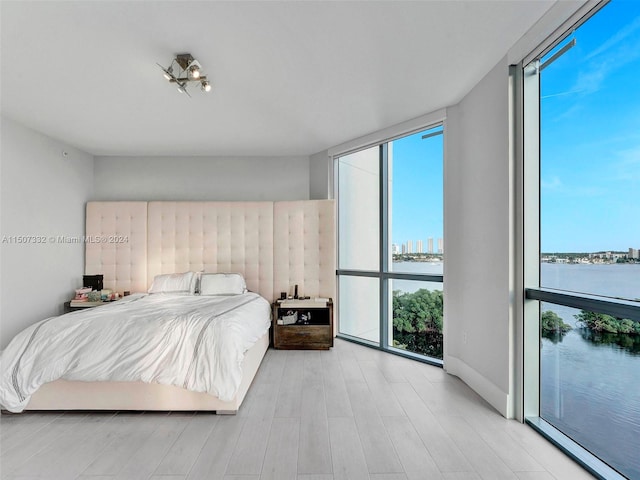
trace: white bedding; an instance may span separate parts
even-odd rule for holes
[[[265,299],[253,292],[229,297],[168,295],[164,294],[134,295],[114,303],[43,320],[19,333],[0,355],[0,406],[12,412],[20,412],[26,407],[32,394],[43,384],[62,378],[77,381],[139,381],[173,385],[197,392],[207,392],[225,401],[233,399],[242,378],[241,364],[246,351],[267,332],[270,325],[270,306]]]

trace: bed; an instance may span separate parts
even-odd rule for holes
[[[91,275],[100,273],[104,275],[104,287],[117,291],[145,292],[157,276],[189,271],[210,273],[237,272],[245,278],[248,289],[262,297],[262,308],[283,292],[288,292],[295,283],[305,295],[331,297],[335,296],[335,214],[333,200],[319,201],[267,202],[91,202],[87,204],[86,232],[87,238],[126,238],[126,242],[87,242],[86,247],[85,274]],[[239,409],[269,345],[269,334],[265,331],[248,343],[239,362],[240,376],[235,376],[235,391],[221,394],[218,390],[196,387],[178,381],[148,375],[101,378],[86,381],[72,373],[60,379],[34,383],[30,398],[9,407],[14,410],[172,410],[199,410],[234,413]],[[125,302],[142,305],[154,297],[131,295]],[[111,308],[125,308],[124,303],[96,308],[89,316]],[[59,317],[64,323],[76,318],[73,313]],[[199,372],[207,362],[202,361]]]
[[[26,329],[14,339],[3,353],[2,376],[0,380],[0,403],[11,412],[21,412],[24,408],[37,409],[39,404],[53,409],[52,400],[41,387],[47,383],[49,392],[57,391],[50,383],[65,377],[67,386],[98,382],[104,386],[107,382],[137,382],[184,389],[195,394],[203,393],[224,403],[211,410],[235,411],[243,395],[239,390],[248,364],[244,364],[246,353],[257,344],[255,352],[257,357],[264,351],[270,325],[269,302],[255,293],[248,292],[234,295],[191,295],[164,293],[131,296],[117,302],[44,320]],[[95,408],[95,392],[75,392],[71,397],[77,409]],[[116,396],[120,409],[135,409],[131,396]],[[169,409],[164,395],[158,395],[156,408],[146,405],[144,409]],[[34,392],[40,392],[34,401],[30,402]],[[247,371],[247,378],[253,378]]]

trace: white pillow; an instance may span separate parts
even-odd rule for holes
[[[167,293],[189,295],[194,295],[196,286],[196,276],[194,272],[187,272],[183,273],[156,275],[152,284],[147,293]]]
[[[242,275],[237,273],[202,273],[200,279],[200,295],[236,295],[245,293],[247,290],[245,281]]]

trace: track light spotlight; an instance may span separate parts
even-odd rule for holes
[[[200,66],[195,63],[197,62],[194,62],[189,68],[189,75],[194,79],[199,79],[200,77]]]
[[[201,89],[206,92],[207,92],[211,91],[212,87],[209,81],[205,80],[202,80],[201,85]]]

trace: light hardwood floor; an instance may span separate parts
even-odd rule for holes
[[[0,478],[9,480],[48,479],[114,480],[123,479],[184,480],[188,479],[263,480],[361,480],[467,479],[574,480],[593,478],[529,427],[504,419],[462,382],[437,368],[339,340],[331,351],[269,351],[237,416],[219,416],[203,413],[32,413],[21,415],[3,415],[0,419]]]

